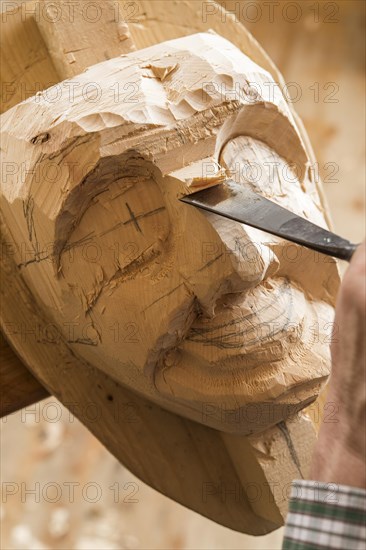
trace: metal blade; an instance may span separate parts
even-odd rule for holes
[[[330,256],[349,261],[358,246],[322,228],[282,207],[260,195],[248,187],[229,179],[218,185],[191,194],[179,200],[205,210],[248,225]]]

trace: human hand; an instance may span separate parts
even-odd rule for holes
[[[365,346],[366,292],[366,241],[358,248],[344,277],[337,301],[334,326],[333,343],[331,348],[332,362],[332,370],[328,388],[327,403],[335,405],[337,413],[332,422],[323,421],[314,451],[310,475],[311,479],[360,487],[366,487],[366,373]]]

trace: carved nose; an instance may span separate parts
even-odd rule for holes
[[[211,224],[221,239],[220,247],[223,255],[224,260],[229,261],[233,272],[229,278],[230,287],[232,292],[239,292],[247,290],[257,285],[263,280],[277,271],[279,263],[272,250],[263,243],[261,237],[261,232],[234,221],[207,212],[205,214]]]
[[[198,300],[202,311],[208,315],[212,315],[218,299],[225,294],[245,291],[255,286],[278,269],[279,263],[275,255],[262,241],[261,232],[215,214],[199,209],[194,206],[177,200],[176,194],[173,203],[179,218],[179,227],[184,229],[180,243],[180,273],[189,284]],[[188,195],[195,191],[219,184],[227,178],[227,172],[219,164],[213,165],[212,159],[205,159],[191,165],[190,169],[192,174],[185,172],[184,184],[181,189],[181,196]],[[182,182],[180,170],[173,174]],[[195,175],[204,173],[208,175],[198,177]]]
[[[202,311],[207,315],[213,315],[215,306],[218,299],[225,294],[244,292],[257,285],[277,270],[279,265],[277,258],[269,248],[261,243],[259,237],[260,233],[245,227],[241,224],[214,214],[197,209],[190,205],[184,205],[189,210],[190,220],[189,226],[195,228],[195,236],[190,241],[186,240],[182,248],[180,270],[181,275],[188,281],[199,302]]]
[[[180,199],[182,202],[204,211],[211,224],[220,236],[222,240],[222,253],[231,257],[234,269],[243,281],[251,282],[250,281],[264,278],[263,272],[267,273],[269,266],[276,262],[273,254],[263,242],[263,238],[259,231],[238,222],[224,215],[220,216],[219,212],[212,212],[211,207],[215,208],[225,203],[228,198],[230,201],[243,200],[232,195],[226,185],[217,185],[206,194],[205,190],[214,185],[209,181],[206,185],[202,185],[199,193],[189,199],[186,196]],[[220,248],[216,242],[216,247],[207,242],[204,252],[204,256],[208,256],[213,255],[213,260]],[[202,189],[204,189],[203,196],[201,194]],[[226,182],[229,182],[226,177],[225,178]],[[262,277],[259,276],[262,271]],[[238,206],[240,209],[240,201]]]

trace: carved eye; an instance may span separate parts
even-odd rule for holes
[[[126,279],[135,277],[145,272],[157,261],[164,251],[164,247],[170,232],[170,221],[157,180],[159,176],[153,168],[151,163],[135,155],[123,164],[109,160],[102,161],[83,183],[78,192],[80,204],[85,204],[86,197],[93,195],[83,213],[76,222],[63,248],[60,260],[60,271],[74,292],[80,295],[87,309],[92,305],[103,288],[109,285],[115,285]],[[74,210],[76,198],[72,201]]]

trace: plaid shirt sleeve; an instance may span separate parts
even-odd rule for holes
[[[297,480],[292,483],[288,514],[286,522],[282,550],[331,550],[335,549],[348,550],[366,550],[366,490],[348,486],[304,480]]]

